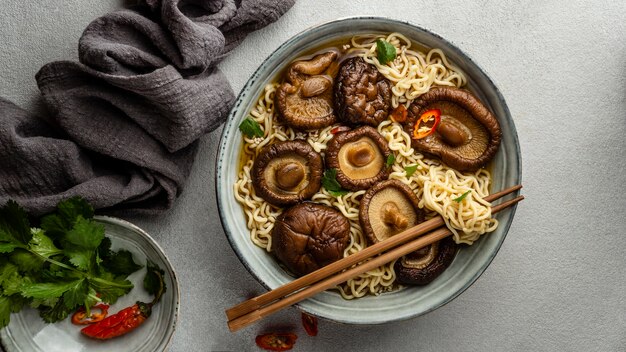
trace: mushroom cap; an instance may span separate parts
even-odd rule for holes
[[[435,132],[421,139],[412,139],[412,146],[419,151],[438,157],[446,164],[460,171],[474,171],[485,165],[495,156],[501,141],[501,130],[498,122],[494,115],[472,94],[468,90],[448,87],[434,87],[418,98],[409,106],[405,131],[411,135],[415,124],[424,112],[433,109],[439,109],[441,113],[441,120]]]
[[[307,274],[342,258],[350,239],[350,227],[349,220],[338,211],[324,205],[306,202],[294,206],[288,209],[277,218],[272,231],[272,249],[275,255],[290,271],[299,276]]]
[[[387,117],[391,106],[392,91],[390,82],[382,75],[374,65],[367,63],[362,57],[354,57],[344,61],[341,65],[335,81],[335,107],[339,120],[345,123],[353,125],[360,125],[364,124],[376,127]]]
[[[393,179],[378,183],[371,188],[365,193],[360,202],[359,218],[362,229],[370,244],[375,244],[424,221],[425,216],[423,210],[418,207],[419,200],[410,187],[399,181]]]
[[[279,114],[278,115],[280,121],[296,129],[303,130],[319,129],[333,124],[336,120],[333,107],[332,85],[333,87],[332,67],[337,57],[337,52],[330,51],[316,56],[309,60],[302,60],[292,63],[287,70],[286,79],[277,89],[275,99]]]
[[[310,198],[321,188],[321,180],[323,169],[322,157],[306,142],[297,140],[273,143],[263,148],[257,156],[252,167],[251,177],[256,194],[271,204],[278,206],[283,206],[297,203]]]
[[[397,282],[410,285],[425,285],[431,282],[445,270],[452,262],[455,256],[458,246],[454,241],[452,235],[428,246],[411,253],[403,257],[394,264],[394,268]]]
[[[333,168],[337,170],[336,178],[338,182],[343,188],[354,191],[369,188],[374,184],[388,177],[390,169],[386,167],[386,162],[388,157],[391,153],[386,140],[380,135],[376,129],[368,126],[363,126],[352,130],[338,133],[328,142],[326,152],[326,162],[327,168]]]

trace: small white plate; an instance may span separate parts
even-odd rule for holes
[[[116,303],[109,308],[109,314],[114,314],[122,309],[133,305],[136,301],[149,302],[153,299],[143,288],[143,281],[146,271],[146,259],[149,259],[165,271],[166,290],[159,303],[153,307],[151,316],[135,330],[125,335],[104,341],[90,339],[81,335],[81,326],[72,325],[70,317],[54,324],[45,323],[40,317],[36,309],[26,308],[16,314],[12,314],[9,325],[0,331],[0,340],[6,352],[69,352],[90,351],[115,352],[165,351],[171,341],[176,325],[179,306],[179,288],[174,271],[163,251],[155,241],[144,231],[129,222],[112,217],[96,216],[96,220],[105,226],[105,235],[111,239],[113,250],[125,249],[131,252],[135,261],[145,267],[127,277],[136,286],[126,295],[121,297]]]

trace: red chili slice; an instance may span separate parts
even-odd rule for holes
[[[416,122],[413,131],[413,139],[420,139],[425,137],[433,133],[436,129],[440,121],[441,117],[441,113],[439,109],[432,109],[424,112]]]
[[[392,111],[390,118],[391,116],[392,121],[396,122],[401,123],[405,122],[407,117],[407,110],[405,106],[401,104],[400,105]]]
[[[304,328],[306,332],[309,336],[316,336],[318,332],[318,322],[317,318],[308,314],[304,313],[302,313],[302,323]]]
[[[271,351],[286,351],[292,349],[297,339],[297,335],[290,333],[267,333],[269,334],[258,335],[255,340],[256,343],[260,348]]]
[[[342,132],[349,131],[350,129],[350,127],[344,126],[337,126],[330,130],[331,134],[336,134]]]
[[[98,313],[94,313],[93,310],[88,318],[86,315],[85,307],[81,307],[72,315],[71,322],[76,325],[86,325],[95,323],[103,320],[107,316],[108,312],[109,305],[103,304],[97,304],[92,307],[92,309],[98,309],[101,311]]]

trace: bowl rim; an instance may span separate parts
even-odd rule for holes
[[[455,44],[429,29],[408,21],[381,16],[358,16],[341,17],[312,25],[293,35],[272,51],[259,65],[241,89],[228,115],[220,136],[215,164],[215,189],[220,221],[229,244],[248,272],[267,290],[271,290],[267,283],[261,279],[246,260],[234,241],[233,235],[228,227],[223,208],[223,199],[218,186],[223,176],[220,172],[221,156],[227,148],[226,142],[227,132],[234,123],[234,116],[238,109],[248,90],[256,82],[250,78],[256,76],[267,64],[270,59],[278,52],[287,47],[309,32],[342,22],[357,21],[355,22],[371,21],[387,22],[396,25],[413,27],[430,35],[447,45],[456,55],[469,62],[485,77],[489,85],[493,87],[498,101],[505,114],[513,122],[509,108],[500,90],[493,80],[481,66],[466,53],[459,48]],[[343,324],[366,325],[379,325],[391,322],[409,320],[433,311],[451,302],[464,292],[478,280],[489,266],[499,251],[507,235],[514,218],[517,208],[517,204],[509,209],[511,220],[503,227],[503,235],[478,271],[460,288],[447,297],[444,301],[434,305],[427,309],[401,317],[380,321],[363,323],[326,317],[320,315],[305,308],[299,303],[293,305],[302,311],[325,320]],[[518,159],[515,183],[520,184],[522,179],[522,156],[516,127],[514,123],[509,126],[511,134],[515,137],[512,141],[512,148]],[[519,196],[519,190],[513,194]]]

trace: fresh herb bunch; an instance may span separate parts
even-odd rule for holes
[[[59,203],[56,211],[43,217],[39,228],[31,228],[27,214],[15,201],[9,201],[0,211],[0,328],[8,325],[11,313],[19,312],[25,305],[38,309],[41,317],[48,323],[56,322],[64,319],[73,311],[84,305],[87,311],[94,305],[102,301],[112,304],[121,296],[129,292],[134,286],[126,277],[141,268],[139,264],[135,263],[130,252],[126,250],[112,251],[110,238],[105,237],[105,227],[93,220],[94,210],[87,202],[80,198],[76,197]]]

